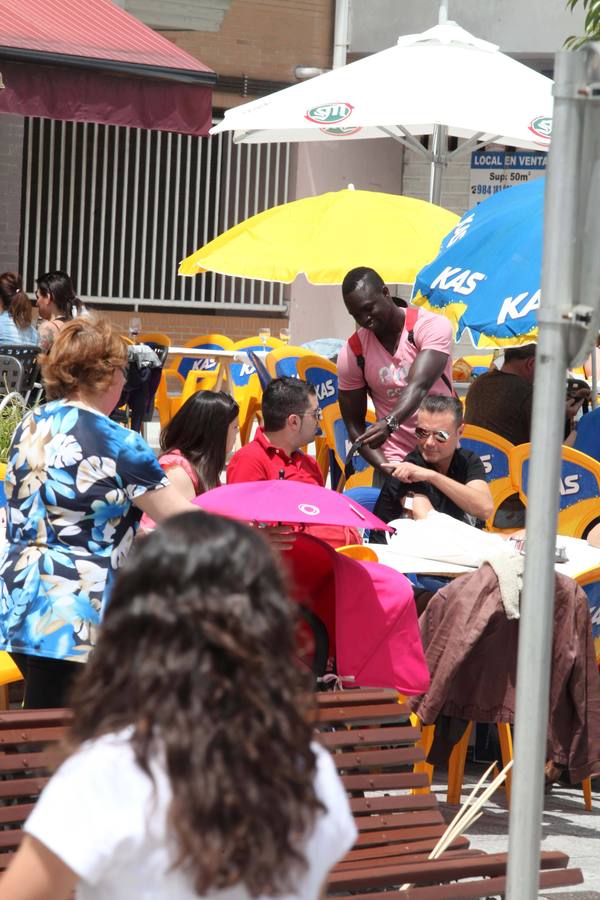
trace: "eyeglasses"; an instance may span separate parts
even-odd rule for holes
[[[320,422],[323,417],[323,413],[321,408],[317,407],[317,409],[308,411],[298,414],[302,418],[308,415],[312,416],[316,422]]]
[[[432,435],[438,443],[443,443],[447,442],[450,436],[448,432],[442,430],[432,431],[419,427],[415,427],[415,435],[418,440],[426,440]]]

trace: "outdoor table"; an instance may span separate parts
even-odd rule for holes
[[[399,572],[426,575],[456,577],[457,575],[475,571],[477,567],[468,565],[456,564],[428,558],[408,555],[394,549],[391,545],[373,544],[367,544],[377,555],[379,561]],[[591,547],[586,541],[563,535],[557,535],[556,540],[557,546],[565,546],[568,562],[555,564],[555,571],[575,579],[580,575],[592,568],[600,565],[600,549]]]
[[[170,346],[168,350],[168,357],[180,356],[192,359],[213,359],[220,362],[219,374],[214,388],[215,392],[224,389],[232,394],[233,386],[231,371],[231,363],[236,362],[252,364],[247,352],[243,350],[232,350]],[[253,351],[256,355],[264,359],[270,351],[270,349]]]

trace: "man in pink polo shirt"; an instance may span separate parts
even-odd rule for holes
[[[420,309],[409,315],[415,316],[411,329],[404,328],[408,310],[392,297],[380,276],[373,269],[362,267],[350,270],[341,286],[346,308],[358,324],[359,354],[355,352],[348,341],[338,356],[339,399],[342,415],[352,441],[361,440],[361,454],[376,468],[376,483],[382,484],[386,473],[381,464],[390,460],[401,460],[417,445],[414,433],[417,408],[428,393],[452,394],[451,355],[452,334],[450,322],[444,317]],[[372,398],[378,420],[365,431],[365,420],[368,392]]]

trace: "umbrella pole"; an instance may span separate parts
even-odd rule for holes
[[[579,187],[585,174],[581,172],[582,98],[577,96],[577,87],[586,81],[585,52],[562,52],[557,53],[553,130],[545,197],[542,281],[542,300],[539,312],[539,333],[533,401],[531,464],[529,470],[527,521],[527,549],[519,637],[515,732],[515,762],[509,824],[509,847],[507,900],[530,900],[539,894],[539,863],[542,829],[544,768],[546,753],[555,584],[554,563],[556,525],[559,503],[560,456],[564,417],[564,382],[568,359],[568,316],[577,300],[574,289],[577,284],[578,220]]]
[[[448,129],[446,125],[435,124],[432,136],[432,156],[429,201],[437,205],[441,205],[441,188],[443,171],[447,165],[447,149]]]

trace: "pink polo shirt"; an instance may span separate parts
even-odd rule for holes
[[[443,316],[420,310],[413,331],[415,344],[409,343],[407,329],[402,330],[398,346],[394,354],[388,352],[371,330],[363,328],[358,329],[365,363],[364,376],[348,343],[341,349],[337,363],[340,390],[355,390],[365,387],[365,381],[370,390],[377,417],[381,418],[392,413],[407,383],[407,375],[420,350],[431,349],[447,354],[448,358],[444,371],[445,378],[452,384],[452,364],[451,360],[452,330],[451,323]],[[405,420],[383,445],[382,449],[386,459],[403,459],[416,445],[414,431],[417,416],[416,412]],[[449,395],[449,388],[440,378],[432,386],[429,393]]]

